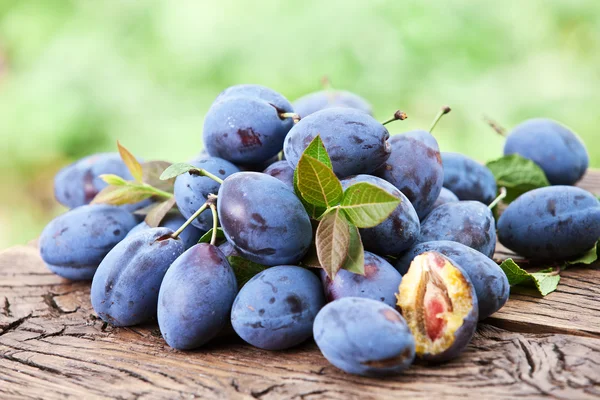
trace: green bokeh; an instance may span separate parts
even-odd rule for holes
[[[0,165],[2,172],[0,210],[0,248],[34,238],[52,216],[63,210],[52,199],[52,175],[65,163],[89,153],[114,149],[117,138],[137,155],[146,159],[186,160],[201,150],[202,120],[213,98],[225,87],[239,83],[257,83],[272,87],[292,99],[319,88],[321,76],[328,75],[334,86],[359,93],[373,104],[376,117],[382,120],[399,108],[407,112],[410,119],[389,126],[392,133],[427,126],[441,105],[450,104],[454,110],[437,126],[436,135],[443,150],[460,151],[482,161],[500,156],[503,140],[481,121],[485,113],[509,128],[528,117],[549,116],[570,126],[587,142],[592,166],[600,167],[597,126],[600,100],[600,4],[597,0],[461,1],[274,1],[252,2],[224,0],[218,2],[157,0],[153,1],[23,0],[0,2]]]

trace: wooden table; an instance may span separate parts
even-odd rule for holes
[[[497,399],[550,397],[570,400],[600,397],[600,263],[590,267],[572,267],[564,272],[558,290],[544,298],[533,295],[513,294],[504,308],[479,326],[478,332],[465,353],[458,359],[440,366],[414,365],[402,375],[385,379],[364,378],[345,374],[328,363],[312,341],[288,351],[273,352],[252,348],[233,335],[221,337],[200,350],[188,352],[175,351],[166,346],[155,324],[130,328],[112,328],[96,318],[89,300],[89,283],[73,283],[52,274],[45,267],[34,244],[18,246],[0,252],[0,399],[25,398],[86,398],[153,399],[157,398],[250,399],[363,399],[462,398]],[[580,186],[600,194],[600,172],[589,173]]]

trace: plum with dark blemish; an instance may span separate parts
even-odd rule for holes
[[[91,280],[98,266],[109,251],[126,236],[129,231],[135,227],[137,220],[132,214],[120,207],[105,205],[85,205],[71,210],[57,217],[46,226],[41,235],[39,243],[41,257],[51,271],[60,276],[72,280]]]
[[[174,194],[177,206],[182,215],[187,219],[191,217],[206,201],[209,194],[217,194],[220,184],[209,177],[186,173],[178,176],[175,180],[174,189]],[[226,178],[239,170],[235,165],[221,158],[206,156],[200,156],[189,163],[198,168],[204,169],[222,179]],[[210,212],[204,212],[191,223],[197,228],[206,232],[211,229],[213,224],[212,215]]]
[[[311,337],[314,318],[325,303],[321,283],[314,273],[301,267],[284,265],[273,267],[265,270],[256,275],[245,284],[236,297],[231,314],[231,322],[236,333],[244,340],[253,346],[269,350],[280,350],[296,346]]]
[[[470,342],[476,330],[478,318],[478,299],[471,281],[460,265],[439,253],[432,251],[419,255],[411,262],[409,270],[404,276],[399,288],[398,305],[408,325],[414,336],[417,357],[430,362],[442,362],[457,358]]]
[[[293,189],[295,184],[293,183],[294,177],[294,170],[286,160],[281,160],[283,161],[278,161],[272,164],[263,171],[264,173],[272,176],[280,180]]]
[[[496,240],[496,229],[494,217],[490,209],[484,204],[478,201],[460,201],[445,204],[434,209],[431,212],[422,222],[420,236],[417,242],[425,242],[441,240],[445,240],[458,242],[477,250],[491,258],[495,252]]]
[[[157,319],[161,333],[168,345],[177,349],[193,349],[201,346],[216,336],[228,322],[232,305],[237,293],[237,283],[234,273],[225,256],[216,246],[206,243],[201,243],[192,247],[176,259],[167,271],[161,284],[158,299]]]
[[[344,297],[330,303],[323,307],[316,317],[313,328],[315,341],[325,358],[332,364],[347,373],[373,377],[389,375],[400,373],[411,365],[415,356],[415,341],[406,321],[395,309],[384,303],[370,299],[354,297]]]
[[[497,187],[495,178],[491,171],[484,165],[462,154],[447,152],[441,152],[444,174],[444,181],[443,186],[451,191],[461,200],[475,200],[488,205],[493,201],[497,193]]]
[[[333,170],[338,177],[343,178],[351,175],[371,173],[388,159],[390,152],[388,141],[389,132],[383,125],[369,115],[359,110],[347,108],[329,108],[314,113],[298,122],[290,131],[285,140],[284,151],[286,158],[292,167],[295,168],[303,152],[314,138],[319,134],[331,159]]]
[[[366,249],[378,254],[395,256],[400,254],[411,246],[419,238],[420,228],[419,218],[413,206],[406,196],[390,183],[378,177],[363,174],[347,178],[341,181],[344,189],[356,183],[364,182],[372,184],[385,190],[396,197],[400,198],[401,202],[391,214],[383,222],[376,226],[371,228],[361,228],[360,233],[363,244]]]
[[[498,221],[498,237],[500,242],[508,248],[528,258],[542,259],[546,258],[563,259],[578,255],[592,248],[600,237],[600,202],[594,195],[580,188],[569,186],[552,186],[532,190],[520,196],[505,209]]]
[[[349,108],[358,110],[372,116],[371,105],[363,98],[351,92],[343,90],[334,90],[328,89],[311,93],[298,98],[293,104],[294,110],[303,118],[318,111],[329,108]]]
[[[449,203],[456,202],[460,201],[458,197],[451,191],[448,189],[443,187],[440,192],[440,194],[434,204],[432,209],[434,209],[444,204]]]
[[[518,154],[533,161],[540,166],[551,184],[556,185],[573,185],[582,178],[588,168],[589,158],[585,145],[575,133],[563,125],[550,119],[538,118],[524,121],[513,129],[507,137],[504,148],[504,155]]]
[[[312,228],[310,220],[303,206],[290,187],[279,180],[267,174],[252,172],[239,172],[225,179],[219,190],[217,206],[219,219],[226,238],[243,257],[260,264],[271,266],[298,262],[308,250],[312,237]]]
[[[183,242],[179,239],[172,238],[173,230],[166,228],[151,228],[125,238],[109,252],[99,266],[92,281],[90,297],[93,308],[101,319],[114,326],[132,326],[146,321],[156,316],[158,296],[161,283],[168,268],[185,250]]]
[[[186,250],[198,243],[199,240],[206,231],[203,231],[193,226],[189,226],[179,234],[179,238],[183,241]],[[186,219],[176,212],[175,214],[168,214],[164,217],[159,226],[162,227],[168,228],[175,231],[185,223]],[[150,227],[144,220],[128,232],[127,237],[143,230],[150,229]]]
[[[332,280],[328,277],[324,270],[320,269],[320,274],[325,293],[326,299],[330,301],[345,297],[361,297],[381,301],[393,307],[396,302],[395,296],[402,278],[399,272],[389,263],[384,259],[365,250],[364,255],[364,265],[365,275],[359,275],[343,269],[339,270],[334,279]]]
[[[282,114],[293,113],[292,105],[281,95],[267,88],[256,85],[239,85],[227,89],[219,95],[206,114],[203,133],[204,143],[209,154],[239,164],[259,164],[277,155],[282,150],[284,138],[293,125],[293,119]]]
[[[442,189],[444,180],[444,172],[438,145],[436,140],[430,133],[423,131],[414,131],[394,136],[391,142],[391,154],[389,159],[373,174],[386,180],[396,187],[410,200],[418,215],[422,219],[430,212]]]
[[[413,259],[420,254],[430,251],[438,252],[456,262],[469,277],[474,287],[478,299],[479,313],[479,318],[484,319],[501,309],[508,299],[510,291],[510,287],[506,275],[494,261],[477,251],[460,243],[449,241],[431,241],[415,245],[396,261],[395,266],[402,275],[406,274]]]

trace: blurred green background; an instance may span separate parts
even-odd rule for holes
[[[600,95],[600,6],[599,0],[415,1],[261,1],[171,1],[17,0],[0,2],[0,248],[33,239],[53,216],[64,210],[53,200],[52,177],[61,166],[92,152],[114,150],[117,138],[139,157],[183,162],[200,151],[203,116],[216,95],[225,87],[240,83],[258,83],[274,88],[292,100],[308,92],[320,89],[321,76],[328,75],[334,87],[352,90],[372,102],[377,119],[383,119],[399,108],[407,112],[410,119],[388,126],[393,133],[428,126],[441,105],[450,104],[453,110],[439,125],[435,133],[443,150],[462,151],[482,161],[501,156],[503,140],[481,121],[485,113],[509,128],[527,117],[549,116],[570,126],[586,141],[593,166],[600,167],[600,152],[598,131]]]

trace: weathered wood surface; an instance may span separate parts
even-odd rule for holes
[[[571,268],[563,272],[559,290],[543,298],[530,294],[514,294],[503,309],[480,325],[476,336],[465,353],[458,360],[439,366],[416,365],[402,375],[385,379],[362,378],[345,374],[329,364],[311,341],[290,351],[272,352],[252,348],[233,335],[225,336],[201,350],[190,352],[174,351],[164,344],[156,325],[130,328],[112,328],[96,318],[89,302],[89,283],[71,283],[52,274],[44,267],[34,243],[27,246],[18,246],[0,252],[0,399],[116,398],[123,399],[197,398],[216,399],[361,399],[464,398],[493,399],[531,398],[585,399],[600,398],[600,265]],[[584,179],[581,186],[600,194],[600,172]]]

